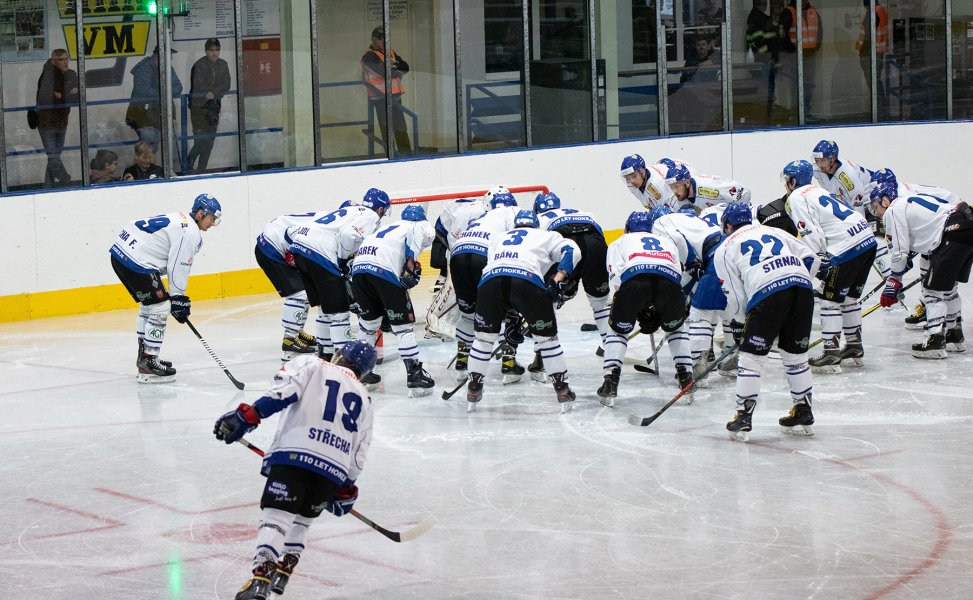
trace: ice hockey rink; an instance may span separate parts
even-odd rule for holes
[[[973,350],[941,362],[912,359],[908,348],[923,335],[901,327],[906,309],[880,310],[865,318],[866,367],[835,376],[814,376],[815,437],[781,435],[775,423],[791,406],[780,362],[770,363],[749,444],[730,441],[723,426],[734,410],[732,380],[715,376],[690,406],[680,400],[648,428],[630,426],[628,414],[652,415],[677,392],[667,350],[660,378],[625,368],[615,409],[604,408],[594,394],[602,379],[596,334],[579,331],[590,312],[582,295],[560,313],[561,335],[577,397],[573,411],[561,416],[550,386],[530,381],[502,387],[497,364],[477,413],[468,414],[463,392],[446,403],[440,397],[453,344],[421,339],[424,363],[438,384],[435,395],[409,400],[401,362],[382,365],[383,387],[374,395],[376,435],[360,485],[359,511],[389,529],[404,530],[431,516],[435,526],[416,540],[396,545],[352,517],[321,516],[311,530],[307,549],[284,596],[288,598],[550,599],[973,599]],[[135,380],[135,310],[0,325],[0,474],[0,572],[8,599],[231,599],[248,577],[262,484],[258,457],[241,445],[226,446],[212,438],[213,420],[242,401],[254,401],[279,365],[279,299],[267,295],[194,303],[192,321],[246,390],[238,393],[190,331],[171,321],[163,353],[180,371],[174,385],[138,385]],[[272,417],[248,437],[257,445],[268,445],[277,422]],[[650,351],[646,335],[630,344],[629,358],[643,360]],[[965,284],[965,313],[973,317],[973,288]],[[530,362],[530,345],[521,349],[520,361]]]

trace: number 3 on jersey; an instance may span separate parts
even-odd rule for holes
[[[509,238],[503,241],[501,245],[518,245],[522,244],[524,238],[527,234],[527,230],[520,229],[509,232]]]
[[[362,405],[362,400],[360,396],[352,392],[347,392],[340,397],[346,413],[342,417],[342,424],[348,432],[357,432],[357,419],[361,413]],[[328,389],[328,395],[326,400],[324,412],[322,416],[323,420],[333,423],[337,412],[337,407],[338,393],[341,386],[340,382],[332,380],[326,380],[325,384]]]

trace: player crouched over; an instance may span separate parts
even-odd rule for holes
[[[353,295],[360,308],[359,327],[363,338],[374,346],[384,317],[386,317],[397,340],[399,352],[405,366],[410,397],[424,396],[431,393],[435,383],[419,360],[419,351],[416,338],[414,309],[408,291],[419,284],[422,269],[417,256],[431,245],[435,234],[433,226],[428,222],[423,207],[410,205],[403,210],[401,219],[365,238],[358,251],[351,270]],[[370,391],[379,383],[380,377],[374,373],[362,380]]]
[[[740,346],[738,375],[736,381],[737,410],[733,419],[725,425],[732,439],[746,441],[752,428],[752,414],[757,402],[761,383],[761,374],[767,354],[776,339],[785,370],[793,404],[790,414],[778,420],[784,432],[811,435],[814,419],[811,408],[812,388],[807,352],[814,307],[811,274],[818,272],[820,261],[806,246],[788,234],[753,222],[750,206],[742,204],[729,204],[724,212],[722,219],[723,232],[728,236],[718,248],[714,259],[717,274],[723,283],[728,302],[727,311],[736,321],[745,322],[741,336],[733,341]]]
[[[605,337],[604,382],[597,392],[603,405],[612,407],[617,393],[621,369],[627,348],[627,336],[634,328],[637,319],[643,332],[650,333],[661,327],[668,333],[678,330],[685,320],[685,298],[681,286],[683,258],[672,240],[662,235],[651,235],[653,214],[643,211],[635,211],[627,218],[624,234],[609,246],[607,256],[611,288],[615,290],[609,318],[609,334]],[[684,335],[673,349],[673,354],[688,356],[688,339]]]
[[[325,510],[339,517],[350,512],[359,492],[355,482],[361,474],[372,437],[373,404],[359,380],[375,366],[377,352],[368,342],[353,340],[336,349],[331,364],[311,355],[300,355],[284,365],[275,376],[273,387],[252,405],[243,403],[217,420],[213,430],[216,438],[230,444],[239,440],[265,418],[282,411],[273,445],[266,451],[261,472],[267,478],[260,503],[261,511],[251,578],[236,596],[236,600],[264,600],[273,592],[281,595],[299,560],[311,522]]]
[[[127,224],[110,250],[112,267],[120,281],[140,307],[136,323],[139,350],[137,359],[138,383],[166,383],[174,380],[176,371],[170,362],[158,360],[165,333],[169,313],[180,323],[185,323],[190,314],[191,303],[186,291],[193,258],[202,247],[201,232],[219,224],[221,216],[221,206],[217,199],[207,194],[201,194],[195,198],[189,215],[181,211],[147,218]],[[162,275],[168,275],[169,290],[165,288],[161,280]]]
[[[523,316],[533,337],[546,370],[552,379],[557,398],[563,409],[576,398],[569,386],[566,361],[558,339],[554,303],[563,299],[563,283],[572,273],[580,258],[580,250],[576,244],[555,232],[538,229],[539,221],[534,211],[522,210],[514,217],[514,229],[492,238],[487,255],[487,261],[477,293],[475,319],[475,339],[469,355],[470,380],[467,395],[470,411],[482,398],[484,377],[505,316],[511,308]],[[558,271],[545,283],[544,276],[555,263]]]

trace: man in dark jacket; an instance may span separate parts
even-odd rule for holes
[[[153,54],[137,63],[131,70],[133,78],[133,85],[130,102],[126,115],[126,124],[136,131],[140,140],[149,142],[156,150],[161,140],[161,131],[162,127],[161,118],[159,68],[159,50],[156,46]],[[182,85],[174,69],[171,69],[171,96],[175,98],[182,94]],[[176,53],[173,48],[170,53]]]
[[[44,65],[42,73],[38,81],[36,100],[38,120],[38,129],[47,157],[47,164],[45,172],[44,187],[52,187],[71,183],[71,177],[61,160],[61,155],[64,145],[71,104],[77,101],[78,93],[78,78],[76,72],[70,69],[68,52],[64,49],[57,49],[52,52],[51,57]]]
[[[196,61],[191,70],[190,113],[194,136],[194,144],[188,155],[190,169],[197,173],[205,172],[214,143],[220,114],[222,97],[230,90],[231,80],[227,62],[220,58],[220,41],[214,37],[205,41],[205,55]],[[198,167],[193,167],[198,157]]]

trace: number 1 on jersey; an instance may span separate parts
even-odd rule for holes
[[[342,397],[342,403],[346,412],[342,419],[342,423],[345,429],[349,432],[353,432],[357,431],[357,419],[361,413],[362,405],[362,400],[360,396],[352,392],[347,392]],[[325,405],[325,409],[322,418],[328,422],[334,422],[337,411],[337,398],[341,383],[333,380],[326,380],[325,384],[328,389],[328,394]]]

